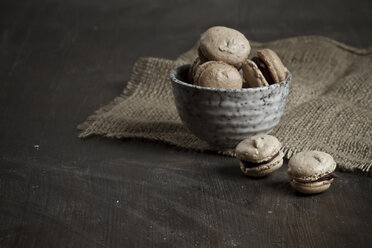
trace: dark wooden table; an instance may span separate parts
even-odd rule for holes
[[[299,1],[277,1],[271,5],[258,1],[111,1],[3,0],[0,4],[0,193],[0,247],[372,247],[372,179],[368,176],[338,172],[340,176],[328,191],[322,194],[305,197],[294,192],[288,185],[285,165],[279,172],[262,179],[248,179],[241,174],[236,160],[211,154],[180,151],[170,146],[146,141],[128,140],[122,141],[96,137],[84,141],[77,139],[76,126],[95,110],[119,95],[129,77],[132,65],[139,56],[155,56],[174,58],[191,47],[205,29],[214,25],[223,25],[239,29],[251,40],[265,41],[299,35],[323,35],[354,46],[363,47],[372,45],[372,1],[308,1],[305,5]]]

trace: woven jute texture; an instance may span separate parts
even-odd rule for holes
[[[260,48],[270,48],[277,52],[287,67],[293,74],[292,84],[287,106],[279,124],[272,132],[283,144],[283,150],[287,158],[302,150],[320,150],[331,154],[335,159],[340,170],[372,172],[372,47],[365,49],[357,49],[323,37],[297,37],[266,43],[258,43],[252,42],[252,55]],[[141,58],[135,63],[131,77],[122,94],[107,105],[99,109],[83,123],[77,127],[82,131],[78,137],[85,138],[92,135],[100,135],[117,138],[142,138],[165,142],[183,148],[201,151],[213,151],[227,155],[235,155],[230,151],[217,151],[190,133],[182,124],[174,104],[169,75],[171,69],[186,63],[191,63],[197,55],[196,47],[183,54],[176,60],[170,60],[159,58]]]

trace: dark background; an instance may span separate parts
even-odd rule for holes
[[[266,41],[300,35],[323,35],[356,47],[366,47],[372,44],[372,1],[199,1],[85,1],[27,0],[21,1],[1,0],[0,8],[0,247],[278,247],[370,247],[372,240],[372,180],[369,176],[337,172],[341,177],[334,182],[330,190],[322,194],[308,197],[296,193],[288,186],[285,165],[279,172],[260,180],[246,178],[240,173],[236,159],[216,155],[182,151],[170,146],[147,141],[117,140],[95,137],[83,141],[76,138],[77,134],[76,125],[82,122],[95,110],[119,95],[129,77],[133,63],[141,56],[173,58],[192,47],[204,30],[213,25],[223,25],[241,30],[250,40]]]

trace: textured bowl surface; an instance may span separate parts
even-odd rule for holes
[[[216,148],[233,148],[242,140],[258,133],[268,133],[278,124],[282,115],[287,101],[291,79],[291,74],[289,71],[285,81],[265,87],[237,89],[220,89],[197,86],[187,83],[187,75],[190,65],[183,65],[171,71],[170,75],[171,79],[175,103],[180,117],[184,125],[194,134],[201,139],[206,141],[212,146]]]

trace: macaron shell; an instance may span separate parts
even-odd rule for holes
[[[237,158],[241,160],[247,161],[255,163],[260,163],[268,160],[272,158],[276,154],[280,151],[281,144],[276,137],[270,135],[262,134],[260,135],[256,135],[246,139],[240,142],[235,149]]]
[[[290,177],[299,181],[305,182],[314,181],[332,172],[336,169],[336,164],[332,156],[326,153],[318,151],[305,151],[296,154],[292,156],[288,163],[288,173]]]
[[[297,191],[298,191],[305,194],[315,194],[323,192],[329,189],[334,179],[330,179],[330,180],[323,181],[310,183],[303,183],[293,180],[290,181],[291,186]]]
[[[236,30],[229,28],[221,26],[216,26],[210,28],[205,32],[201,35],[200,42],[200,49],[203,55],[210,60],[218,60],[223,61],[229,64],[239,67],[249,55],[251,48],[249,42],[243,34]]]
[[[199,85],[199,79],[201,75],[204,71],[205,70],[211,65],[220,64],[225,64],[224,62],[220,61],[208,61],[202,64],[198,64],[200,65],[196,68],[194,76],[193,81],[195,85]]]
[[[269,49],[261,49],[263,50],[258,50],[257,53],[258,57],[265,63],[271,75],[274,82],[277,83],[281,82],[285,80],[286,74],[287,69],[286,68],[279,57],[273,50]]]
[[[243,81],[241,76],[239,72],[236,68],[225,63],[214,63],[206,67],[201,73],[197,82],[197,85],[204,87],[220,88],[229,89],[237,89],[242,88]]]
[[[283,158],[284,154],[281,152],[279,152],[279,153],[273,160],[266,164],[265,164],[255,167],[248,168],[244,166],[242,162],[240,162],[240,168],[243,173],[248,176],[255,177],[262,177],[267,175],[277,170],[282,167],[283,163]]]
[[[247,59],[242,65],[242,69],[245,81],[247,86],[252,88],[257,87],[269,86],[269,85],[264,76],[260,70],[257,66],[256,63],[249,59]]]
[[[202,64],[198,64],[200,65],[196,68],[193,79],[193,83],[196,85],[199,85],[199,78],[206,68],[211,65],[216,64],[221,64],[221,63],[225,64],[224,62],[218,61],[209,61]]]

